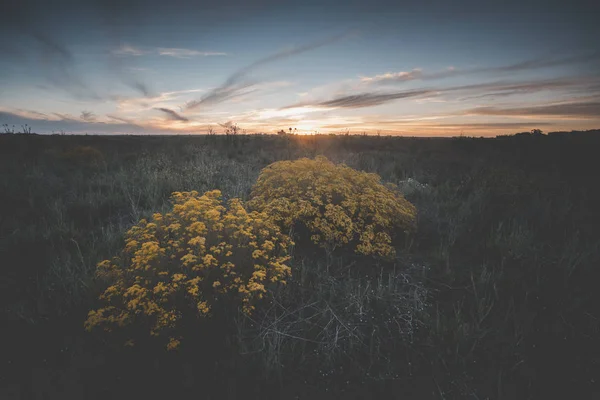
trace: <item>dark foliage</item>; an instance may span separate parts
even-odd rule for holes
[[[1,398],[88,399],[193,396],[197,398],[332,398],[499,399],[594,398],[600,394],[600,292],[596,286],[600,259],[600,188],[598,184],[600,134],[554,133],[482,139],[467,138],[435,139],[349,136],[252,136],[248,135],[163,137],[0,135],[0,233],[2,340]],[[346,288],[383,280],[342,271],[363,271],[350,256],[327,260],[296,252],[293,265],[300,271],[286,294],[278,294],[262,313],[263,319],[307,328],[296,334],[305,340],[287,339],[273,374],[263,367],[267,351],[248,352],[236,328],[261,336],[260,320],[241,324],[234,318],[216,319],[199,330],[197,342],[178,354],[150,351],[150,347],[118,348],[105,338],[84,333],[83,322],[99,291],[92,277],[95,264],[120,248],[123,233],[135,220],[166,209],[172,191],[220,189],[226,197],[246,197],[261,168],[277,160],[321,155],[361,170],[378,173],[386,181],[398,184],[419,211],[417,233],[398,252],[395,268],[406,273],[427,292],[426,306],[415,315],[415,329],[411,336],[383,333],[392,317],[387,307],[394,292],[387,289],[364,296],[369,325],[360,325],[356,335],[374,331],[358,350],[344,350],[335,362],[314,352],[307,339],[323,337],[336,319],[353,318],[352,310],[344,310]],[[301,319],[288,312],[305,304]],[[329,272],[329,263],[351,267]]]

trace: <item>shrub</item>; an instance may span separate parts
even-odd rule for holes
[[[246,211],[239,199],[231,199],[225,208],[222,203],[220,191],[214,190],[199,196],[198,192],[176,192],[172,194],[173,210],[165,215],[154,214],[151,221],[142,220],[126,233],[126,245],[120,257],[99,262],[96,276],[105,280],[108,285],[100,297],[104,307],[89,312],[85,326],[88,331],[97,326],[109,332],[116,327],[144,327],[149,329],[151,336],[169,336],[167,349],[177,348],[180,340],[174,333],[179,324],[210,316],[217,303],[241,307],[245,313],[251,313],[256,302],[266,294],[268,285],[278,282],[285,284],[289,271],[287,249],[291,242],[264,213]],[[134,343],[130,337],[128,343]]]
[[[91,166],[100,164],[104,161],[104,157],[102,152],[94,147],[90,146],[77,146],[65,151],[61,154],[61,158],[65,161],[76,164],[80,165],[84,165]]]
[[[394,185],[381,183],[381,178],[376,174],[357,171],[345,165],[335,165],[323,156],[318,156],[313,160],[305,158],[294,161],[281,161],[273,163],[262,170],[253,188],[248,208],[267,213],[284,229],[307,230],[313,243],[332,251],[336,248],[347,246],[351,248],[357,253],[365,255],[376,255],[389,258],[396,254],[391,242],[398,231],[408,232],[415,227],[416,208],[402,196]]]

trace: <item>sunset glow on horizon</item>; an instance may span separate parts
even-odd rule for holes
[[[268,0],[244,2],[139,1],[47,2],[29,0],[0,9],[8,22],[0,27],[0,124],[14,125],[17,132],[25,123],[38,133],[143,134],[204,134],[210,128],[220,134],[233,123],[248,133],[274,133],[291,128],[301,134],[341,132],[417,136],[492,136],[540,128],[545,131],[600,129],[600,50],[596,41],[600,30],[594,19],[598,6],[547,1],[480,3],[469,0],[429,2],[426,6],[394,1],[345,1],[288,3]]]

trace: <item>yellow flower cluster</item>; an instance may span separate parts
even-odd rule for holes
[[[252,191],[250,200],[247,204],[249,209],[267,213],[284,229],[303,226],[310,232],[312,242],[330,250],[347,245],[359,254],[392,257],[396,254],[391,242],[395,232],[412,230],[415,226],[416,216],[416,208],[400,194],[395,186],[382,184],[380,177],[376,174],[357,171],[345,165],[336,165],[322,155],[313,160],[305,158],[294,161],[281,161],[273,163],[262,170]]]
[[[269,284],[277,282],[284,284],[290,273],[287,250],[292,242],[264,212],[247,212],[240,199],[233,199],[223,206],[220,190],[214,190],[201,195],[197,192],[176,192],[172,194],[173,210],[165,215],[156,213],[150,221],[143,219],[127,232],[125,246],[121,256],[100,262],[97,268],[97,276],[107,281],[108,285],[100,297],[105,306],[89,312],[85,325],[87,331],[97,327],[110,331],[116,327],[135,325],[148,325],[152,336],[169,335],[167,347],[170,350],[178,348],[181,338],[171,335],[184,315],[209,316],[215,302],[226,297],[230,301],[238,301],[244,312],[251,313],[257,300],[263,297]],[[125,343],[132,346],[133,338]]]

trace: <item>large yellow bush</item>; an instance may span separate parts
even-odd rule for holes
[[[330,250],[340,247],[349,246],[358,254],[392,257],[396,254],[391,241],[397,232],[406,232],[414,229],[416,217],[416,208],[400,194],[396,187],[390,184],[384,185],[378,175],[355,170],[345,165],[336,165],[321,155],[312,160],[305,158],[294,161],[282,161],[273,163],[262,170],[252,190],[251,199],[247,204],[250,209],[266,213],[285,229],[303,226],[309,231],[312,242]]]
[[[182,319],[209,316],[216,301],[238,302],[246,313],[252,312],[256,301],[266,294],[268,284],[277,282],[284,283],[289,273],[287,249],[291,242],[264,213],[246,211],[239,199],[231,199],[225,207],[222,202],[220,191],[216,190],[200,196],[196,191],[172,194],[173,210],[165,215],[154,214],[151,221],[142,220],[126,233],[126,244],[121,256],[98,263],[97,275],[109,283],[100,298],[105,307],[89,312],[85,327],[89,330],[98,327],[107,331],[128,326],[146,326],[152,336],[165,336],[169,338],[168,349],[177,348],[180,338],[173,333]]]

